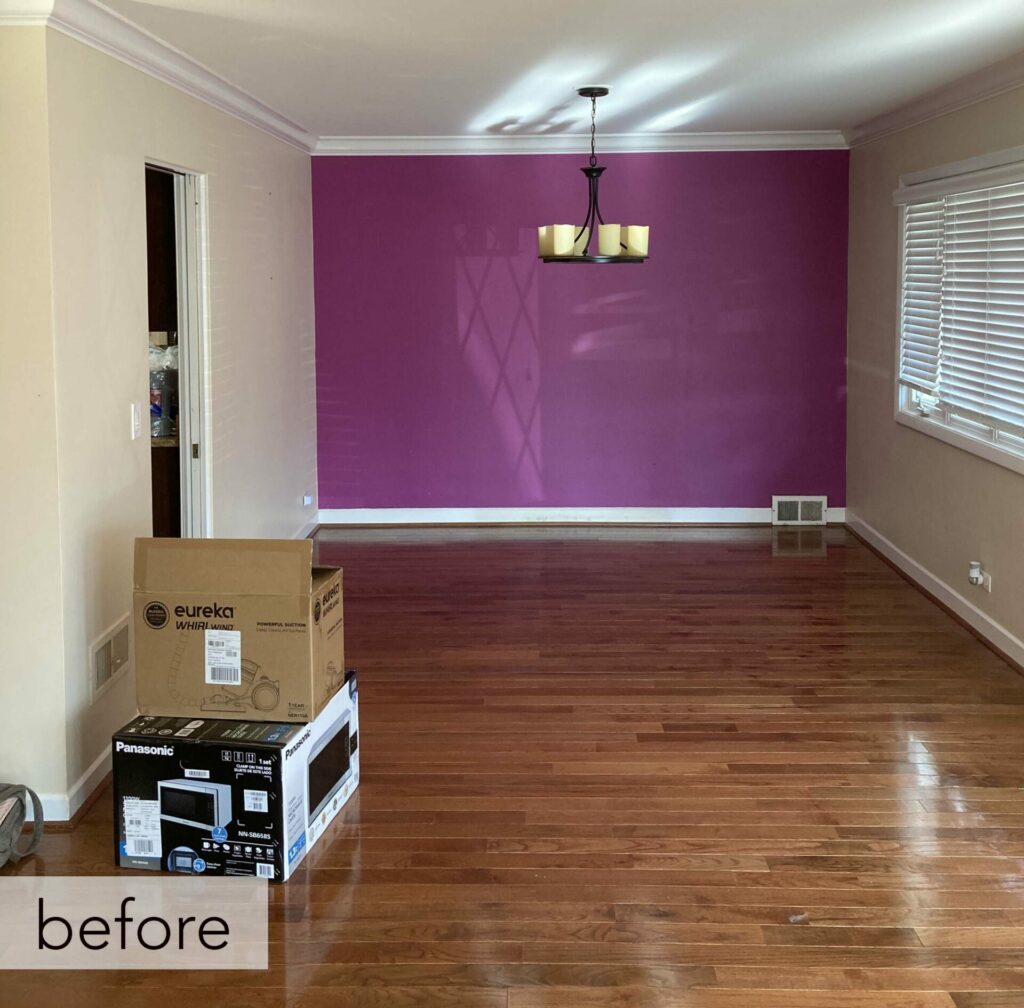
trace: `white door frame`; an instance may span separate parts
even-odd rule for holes
[[[181,533],[183,537],[208,537],[213,535],[210,462],[210,352],[208,243],[207,236],[207,183],[206,176],[175,165],[149,159],[146,164],[170,172],[174,180],[179,366],[179,413],[178,422],[181,489]]]
[[[209,369],[208,254],[206,222],[206,178],[192,173],[176,173],[175,178],[175,204],[177,219],[179,306],[179,381],[183,376],[187,385],[184,398],[186,408],[179,411],[179,436],[181,467],[181,485],[182,533],[183,537],[206,537],[212,535],[209,460],[209,424],[210,374]]]

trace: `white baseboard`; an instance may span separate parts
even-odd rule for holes
[[[66,822],[74,816],[94,791],[100,786],[112,767],[110,749],[108,745],[73,785],[68,794],[43,794],[39,796],[43,807],[44,819],[48,822]]]
[[[68,797],[64,795],[47,793],[40,793],[39,797],[43,808],[43,814],[45,822],[65,822],[70,819]]]
[[[953,588],[903,551],[883,535],[852,512],[848,512],[846,522],[849,527],[908,576],[912,580],[945,605],[982,637],[1016,663],[1024,666],[1024,641],[1017,637]]]
[[[701,525],[730,524],[771,524],[772,508],[664,508],[622,507],[618,508],[455,508],[321,509],[318,513],[319,525],[516,524],[678,524]],[[845,508],[828,508],[827,519],[832,524],[845,522]]]

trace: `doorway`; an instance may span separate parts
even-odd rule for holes
[[[203,213],[205,192],[201,177],[162,165],[147,164],[145,171],[148,301],[148,330],[152,511],[153,536],[162,537],[201,537],[209,534],[205,447],[206,385],[205,265],[202,256]]]

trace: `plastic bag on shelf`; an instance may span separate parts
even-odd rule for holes
[[[149,346],[151,437],[172,437],[177,433],[178,399],[178,346],[161,347]]]

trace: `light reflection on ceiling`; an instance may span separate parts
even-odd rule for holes
[[[587,83],[606,83],[614,89],[601,113],[610,132],[846,130],[951,81],[1024,51],[1024,4],[1019,0],[724,0],[642,0],[519,0],[514,4],[481,5],[477,0],[188,0],[108,0],[106,5],[319,136],[423,137],[580,132],[586,121],[574,88]]]

